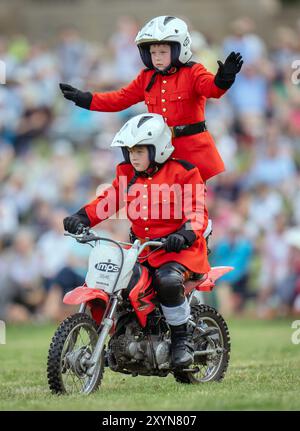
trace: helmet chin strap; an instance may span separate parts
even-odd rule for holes
[[[176,70],[176,68],[170,63],[165,69],[161,70],[155,67],[154,68],[155,72],[154,72],[148,85],[146,88],[146,90],[148,93],[154,84],[156,77],[156,76],[160,74],[164,76],[164,75],[168,75],[170,71],[171,71],[173,67],[175,72]]]
[[[160,165],[154,161],[151,161],[148,167],[148,168],[143,171],[137,171],[134,169],[138,177],[139,176],[148,176],[153,174],[158,171]]]
[[[127,192],[128,193],[131,186],[135,183],[139,176],[140,177],[147,177],[150,175],[152,175],[158,171],[160,165],[155,162],[150,162],[150,164],[146,170],[142,171],[136,171],[138,170],[134,169],[134,175],[132,179],[130,181],[128,185]]]
[[[157,72],[162,74],[163,75],[169,72],[169,71],[172,67],[172,63],[170,63],[167,67],[162,70],[158,69],[159,68],[154,67],[155,71],[157,71]]]

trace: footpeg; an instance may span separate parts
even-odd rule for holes
[[[200,371],[199,367],[195,367],[197,368],[187,369],[183,369],[179,371],[193,373],[198,373]]]
[[[202,329],[200,336],[201,337],[205,337],[219,334],[219,332],[218,328],[207,328],[203,330]]]

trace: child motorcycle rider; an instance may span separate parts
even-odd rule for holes
[[[172,131],[172,143],[175,148],[173,156],[180,159],[185,160],[197,166],[204,181],[225,170],[224,164],[205,123],[205,104],[207,98],[219,98],[232,86],[236,75],[241,69],[243,62],[240,54],[232,52],[226,59],[224,64],[218,60],[219,68],[215,76],[207,70],[202,64],[191,62],[191,40],[186,23],[182,20],[171,16],[161,16],[152,19],[142,28],[135,39],[143,62],[146,66],[129,85],[116,91],[104,93],[97,93],[83,92],[67,84],[59,84],[65,98],[73,101],[77,106],[95,111],[114,112],[125,109],[136,103],[144,101],[150,113],[161,114]]]
[[[111,146],[121,147],[125,161],[116,166],[116,177],[109,188],[105,190],[94,200],[83,207],[76,213],[64,219],[64,228],[71,233],[76,233],[81,224],[92,227],[114,214],[126,203],[127,216],[131,222],[132,240],[138,238],[142,243],[148,240],[166,238],[165,247],[158,250],[146,251],[141,255],[144,262],[151,272],[158,299],[171,332],[171,346],[172,362],[174,367],[185,367],[193,363],[193,348],[189,341],[187,324],[190,314],[190,306],[184,294],[184,283],[192,273],[207,273],[210,268],[207,257],[206,241],[203,236],[208,220],[207,212],[204,202],[204,184],[197,167],[188,162],[170,158],[174,150],[171,141],[171,131],[164,121],[163,117],[157,114],[143,114],[134,117],[127,122],[116,135]],[[179,187],[175,193],[169,193],[168,198],[163,192],[156,193],[158,187]],[[182,202],[184,193],[178,194],[178,190],[184,191],[188,184],[189,200]],[[169,211],[163,212],[169,203]],[[198,192],[201,184],[203,193]],[[136,202],[134,193],[139,194]]]

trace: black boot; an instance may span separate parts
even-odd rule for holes
[[[193,363],[193,348],[190,337],[188,333],[187,324],[184,324],[176,326],[170,326],[171,334],[171,345],[172,363],[175,368],[180,367],[182,368],[187,367]]]

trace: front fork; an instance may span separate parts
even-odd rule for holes
[[[87,304],[86,303],[82,303],[80,306],[79,311],[79,313],[85,313],[87,306]]]
[[[102,328],[97,342],[94,350],[91,357],[85,361],[85,365],[87,365],[87,375],[92,376],[94,372],[96,365],[99,363],[104,346],[105,341],[113,325],[113,319],[115,315],[117,305],[121,297],[121,293],[119,292],[111,298],[111,303],[107,315],[105,315],[101,324]],[[84,312],[85,310],[82,303],[80,310],[80,312]]]

